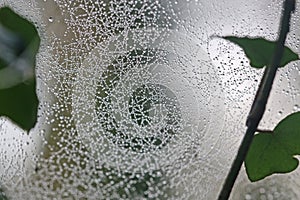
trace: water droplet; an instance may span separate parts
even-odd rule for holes
[[[51,15],[48,19],[48,20],[51,24],[54,20],[54,19]]]
[[[263,188],[260,188],[259,191],[262,195],[263,194],[267,191]]]
[[[245,196],[245,200],[251,200],[252,198],[250,194],[246,194]]]

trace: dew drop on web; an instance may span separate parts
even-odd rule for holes
[[[59,0],[53,1],[17,1],[9,0],[4,2],[0,1],[0,6],[7,5],[36,24],[42,39],[36,69],[40,103],[38,123],[28,136],[5,120],[0,120],[0,183],[7,195],[13,199],[167,199],[215,199],[231,164],[245,130],[245,121],[262,72],[249,68],[249,62],[238,46],[210,36],[216,35],[261,36],[274,40],[281,6],[278,2],[261,1],[254,4],[245,0],[240,1],[238,7],[235,1],[202,1],[198,0],[176,1],[126,1],[108,0],[88,2]],[[274,86],[274,93],[271,97],[266,120],[262,120],[262,126],[268,128],[296,108],[299,102],[299,73],[299,62],[279,72],[280,84]],[[298,185],[297,173],[289,179],[276,177],[277,182],[268,179],[264,185],[256,184],[249,186],[243,170],[237,184],[234,189],[233,199],[247,199],[264,198],[283,199],[285,193],[289,193],[291,198],[299,197],[299,192],[293,185]],[[299,54],[299,26],[292,27],[288,45],[294,44]],[[299,23],[299,13],[296,13],[293,23]],[[282,89],[286,89],[290,92],[282,94]],[[282,115],[276,115],[280,109]],[[288,106],[281,102],[289,102]],[[281,179],[287,183],[281,184]]]

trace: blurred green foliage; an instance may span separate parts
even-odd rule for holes
[[[0,200],[7,200],[7,198],[2,188],[0,186]]]
[[[296,169],[299,164],[299,160],[293,156],[300,155],[300,112],[296,112],[288,116],[278,123],[273,132],[267,133],[259,133],[255,135],[246,158],[245,163],[246,169],[248,176],[251,181],[257,181],[275,173],[287,173],[292,171]]]
[[[0,116],[6,116],[23,129],[27,131],[34,127],[37,120],[38,99],[36,93],[35,66],[35,58],[39,48],[40,39],[37,31],[33,24],[12,11],[9,7],[4,7],[0,9]]]
[[[275,41],[269,41],[265,39],[261,38],[236,37],[232,36],[225,36],[227,37],[223,37],[223,38],[232,42],[240,46],[244,51],[246,55],[249,59],[250,61],[250,65],[255,68],[262,68],[269,65],[271,61],[273,53],[275,49],[276,43]],[[284,49],[283,56],[281,60],[279,68],[280,67],[282,67],[286,65],[290,62],[297,60],[299,60],[299,56],[295,53],[289,48],[285,46]]]

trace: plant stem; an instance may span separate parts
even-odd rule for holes
[[[281,20],[279,37],[277,41],[276,47],[273,55],[271,63],[266,67],[261,81],[250,111],[246,124],[248,127],[246,133],[238,150],[238,152],[224,183],[221,191],[218,198],[220,200],[227,200],[229,197],[234,184],[239,173],[241,167],[246,157],[247,153],[256,131],[259,123],[265,111],[266,105],[279,64],[280,64],[283,53],[285,41],[289,31],[291,14],[295,9],[295,0],[285,0],[284,5],[284,9],[283,14]]]
[[[271,134],[274,132],[271,130],[265,130],[257,128],[256,131],[257,132],[263,133],[267,133]]]

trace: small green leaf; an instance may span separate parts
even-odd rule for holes
[[[269,65],[271,61],[275,49],[276,43],[276,42],[267,40],[262,38],[251,38],[245,37],[241,38],[232,36],[224,36],[226,37],[221,37],[232,42],[240,46],[244,51],[246,55],[250,61],[250,65],[255,68],[262,68]],[[290,48],[286,47],[284,49],[283,56],[280,63],[280,66],[277,67],[282,67],[292,61],[299,60],[299,55],[293,52]]]
[[[292,171],[298,167],[299,161],[293,156],[300,155],[300,112],[291,114],[284,119],[277,125],[272,133],[259,133],[255,135],[253,141],[251,145],[245,161],[246,171],[250,180],[253,181],[257,181],[275,173],[287,173]]]
[[[9,118],[19,126],[27,131],[34,127],[37,120],[37,115],[38,101],[36,93],[35,68],[35,57],[38,51],[40,40],[38,33],[33,24],[16,14],[8,7],[0,8],[0,116],[5,116]]]

